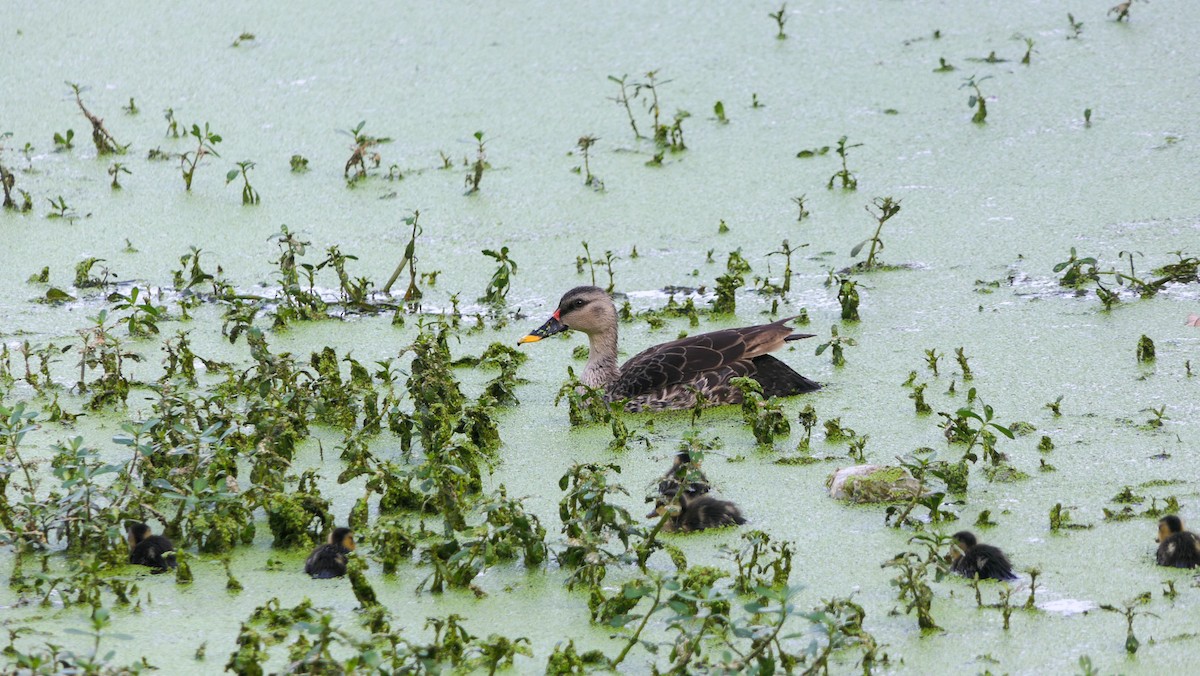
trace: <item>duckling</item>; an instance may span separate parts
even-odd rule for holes
[[[1180,518],[1172,514],[1159,520],[1158,525],[1158,536],[1155,541],[1159,543],[1157,554],[1157,564],[1161,566],[1184,568],[1193,568],[1200,565],[1200,537],[1193,533],[1183,529],[1183,524]]]
[[[693,496],[686,490],[678,498],[678,506],[671,505],[676,496],[661,496],[656,503],[656,509],[647,517],[660,516],[669,509],[672,514],[662,529],[668,532],[690,532],[743,524],[747,521],[733,502],[718,499],[711,495],[705,494]]]
[[[790,396],[820,389],[820,384],[806,378],[769,353],[780,349],[788,342],[814,336],[795,332],[785,324],[795,317],[785,318],[769,324],[713,331],[650,347],[640,352],[618,367],[618,316],[612,299],[604,290],[593,286],[580,286],[565,292],[551,318],[518,342],[534,342],[569,329],[580,330],[589,338],[588,360],[580,379],[584,385],[603,390],[605,400],[611,402],[625,401],[627,411],[686,409],[695,406],[699,392],[708,406],[742,403],[742,392],[730,382],[737,377],[749,377],[760,383],[765,396]]]
[[[961,531],[953,535],[954,543],[951,549],[952,571],[968,578],[993,579],[1004,581],[1016,580],[1017,576],[1013,573],[1011,564],[1003,552],[998,548],[990,545],[978,544],[975,535],[968,531]]]
[[[146,524],[139,522],[127,522],[127,538],[130,548],[129,563],[147,566],[155,569],[157,573],[177,566],[173,543],[166,537],[159,535],[154,535]]]
[[[315,579],[325,579],[339,577],[346,573],[347,565],[346,554],[356,549],[352,529],[344,527],[338,527],[330,535],[327,543],[317,546],[306,560],[305,567],[305,572]]]

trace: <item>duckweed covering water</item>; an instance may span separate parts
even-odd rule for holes
[[[505,4],[272,8],[223,3],[139,11],[115,3],[15,5],[2,27],[4,233],[1,471],[6,666],[57,671],[48,644],[93,671],[147,663],[173,673],[335,668],[616,669],[775,668],[909,672],[1070,672],[1085,659],[1103,672],[1178,672],[1195,660],[1197,592],[1190,573],[1154,566],[1154,523],[1165,505],[1194,521],[1200,331],[1184,324],[1199,302],[1200,225],[1195,210],[1195,2],[1160,0],[1117,13],[1024,2],[955,7],[920,1],[786,8],[786,38],[775,6]],[[573,426],[557,396],[580,336],[504,350],[547,316],[563,290],[582,283],[611,284],[629,319],[620,326],[625,354],[689,333],[804,313],[827,349],[803,340],[780,356],[826,389],[777,404],[790,427],[759,435],[736,407],[617,418]],[[642,504],[681,444],[705,454],[706,477],[751,520],[740,530],[662,536]],[[915,506],[897,525],[883,506],[845,506],[824,493],[831,464],[909,462],[920,447],[951,468],[969,454],[969,481],[928,469],[927,485],[942,498]],[[1025,573],[1014,589],[942,576],[947,535],[970,525]],[[125,566],[124,519],[144,519],[176,540],[191,580]],[[301,573],[305,555],[335,524],[357,529],[351,577],[313,582]],[[904,206],[884,227],[863,209],[887,197]],[[1151,504],[1112,503],[1126,486]],[[870,238],[872,270],[850,252]],[[968,104],[962,84],[973,79],[983,95]],[[826,440],[825,421],[855,434]]]

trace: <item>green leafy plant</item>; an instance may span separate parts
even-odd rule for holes
[[[121,189],[122,187],[119,183],[119,176],[123,173],[130,176],[132,172],[122,163],[116,162],[109,166],[107,173],[112,177],[111,188],[115,190]]]
[[[381,156],[376,149],[379,145],[390,143],[392,139],[388,137],[377,137],[363,133],[365,125],[365,119],[349,130],[337,130],[342,134],[353,138],[352,154],[344,166],[344,176],[351,185],[367,176],[367,162],[371,161],[373,168],[378,168],[382,160]],[[352,168],[356,170],[354,176],[349,175]]]
[[[858,181],[854,174],[848,169],[847,160],[849,150],[863,145],[862,143],[858,143],[847,145],[848,136],[843,135],[837,142],[836,152],[840,159],[842,168],[831,176],[827,184],[827,189],[833,190],[835,181],[841,180],[841,188],[844,190],[856,190]]]
[[[628,82],[628,74],[618,78],[609,74],[608,79],[618,85],[619,89],[618,95],[610,99],[622,107],[627,114],[628,119],[636,139],[643,138],[638,129],[631,105],[631,101],[637,98],[640,92],[640,87],[635,83]]]
[[[786,11],[786,2],[775,12],[769,13],[768,16],[776,23],[777,29],[776,39],[781,40],[787,39],[784,28],[788,18]]]
[[[242,205],[255,205],[260,203],[260,195],[250,184],[248,176],[248,172],[256,166],[255,162],[247,160],[248,161],[237,162],[237,169],[230,170],[226,175],[226,185],[237,179],[240,174],[244,182],[242,193]]]
[[[190,192],[195,172],[201,161],[205,156],[210,155],[220,157],[214,146],[222,141],[222,137],[211,131],[207,121],[202,131],[198,125],[192,125],[189,135],[196,139],[197,145],[196,150],[183,153],[180,157],[182,174],[185,185],[185,190]]]
[[[844,347],[857,345],[856,341],[852,338],[838,335],[838,330],[836,325],[831,327],[831,336],[828,341],[817,346],[815,353],[818,356],[828,349],[831,353],[831,360],[834,366],[840,367],[845,365],[844,351]]]
[[[714,105],[713,109],[714,115],[719,123],[724,124],[728,124],[729,121],[726,115],[725,107],[722,101],[717,101]]]
[[[54,133],[53,140],[56,151],[70,150],[74,148],[73,141],[74,133],[73,129],[68,129],[67,131],[61,134],[57,132]]]
[[[482,253],[496,261],[498,266],[479,301],[495,305],[503,304],[511,285],[511,277],[516,274],[518,268],[517,263],[508,256],[510,249],[506,246],[502,246],[499,252],[485,249]]]
[[[485,169],[490,168],[490,164],[487,162],[486,147],[486,143],[483,131],[477,131],[473,135],[476,141],[476,157],[470,166],[470,170],[466,177],[467,194],[473,194],[478,192],[479,188]]]
[[[583,159],[582,170],[585,177],[584,185],[598,190],[602,190],[604,186],[603,182],[597,177],[592,174],[590,170],[590,148],[599,140],[591,135],[586,135],[579,138],[576,146],[582,155]]]
[[[1152,596],[1150,592],[1144,592],[1125,602],[1119,607],[1112,604],[1103,604],[1099,607],[1103,610],[1123,615],[1127,624],[1127,633],[1125,643],[1125,649],[1128,654],[1132,655],[1137,652],[1141,644],[1134,631],[1134,624],[1137,617],[1142,616],[1159,617],[1154,613],[1141,608],[1151,601]]]
[[[850,253],[851,257],[856,257],[866,244],[870,244],[866,260],[856,265],[862,269],[872,269],[877,266],[876,254],[882,252],[884,245],[880,236],[884,224],[901,210],[900,201],[889,197],[874,198],[873,203],[877,210],[874,213],[868,205],[866,211],[877,221],[877,226],[873,235],[855,246]]]
[[[972,122],[979,124],[984,124],[988,115],[985,98],[978,84],[992,77],[990,76],[985,76],[977,80],[974,75],[964,79],[964,82],[959,89],[968,88],[973,91],[968,100],[968,107],[975,108],[975,112],[972,118]]]
[[[1071,34],[1067,36],[1067,39],[1080,39],[1083,28],[1083,22],[1077,21],[1071,13],[1068,13],[1068,19],[1069,29],[1071,30]]]

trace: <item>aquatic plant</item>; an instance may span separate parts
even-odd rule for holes
[[[132,173],[123,163],[115,162],[108,168],[107,173],[112,176],[111,189],[118,190],[123,187],[119,184],[119,177],[122,172],[127,175],[131,175]]]
[[[759,530],[754,530],[740,534],[741,545],[737,547],[726,545],[720,546],[720,552],[731,561],[736,569],[732,584],[733,589],[741,594],[756,593],[761,594],[763,589],[783,590],[787,589],[793,565],[794,550],[792,543],[785,541],[774,541],[766,532]]]
[[[987,111],[985,98],[978,84],[990,78],[993,76],[985,76],[977,80],[974,75],[964,79],[964,83],[960,85],[959,89],[968,88],[975,92],[969,96],[968,103],[968,108],[975,108],[975,112],[972,118],[972,122],[979,124],[985,124],[987,116]]]
[[[957,70],[957,68],[951,64],[947,62],[944,57],[939,57],[939,67],[934,69],[933,72],[951,72]]]
[[[841,180],[841,188],[844,190],[856,190],[858,181],[855,175],[848,169],[847,160],[849,150],[863,145],[862,143],[858,143],[847,145],[848,136],[842,135],[837,142],[836,152],[840,159],[842,168],[831,176],[827,184],[827,189],[833,190],[835,181]]]
[[[1056,532],[1066,529],[1090,529],[1093,525],[1074,522],[1071,517],[1069,510],[1065,508],[1061,503],[1057,503],[1049,510],[1049,527],[1051,532]]]
[[[574,465],[559,479],[559,489],[565,492],[559,504],[559,515],[568,544],[557,556],[559,563],[572,570],[567,582],[568,589],[582,583],[588,586],[598,585],[605,578],[608,564],[619,561],[631,548],[631,539],[637,529],[633,518],[625,508],[608,501],[609,494],[629,494],[624,488],[612,481],[612,475],[621,473],[620,465],[584,463]],[[605,547],[613,537],[619,540],[625,549],[616,554]]]
[[[787,437],[790,433],[790,425],[778,400],[765,398],[761,384],[752,378],[738,377],[730,380],[730,384],[742,392],[742,413],[744,422],[751,427],[756,440],[761,447],[771,447],[777,436]]]
[[[831,353],[831,363],[837,367],[841,367],[845,365],[844,348],[848,346],[854,346],[858,344],[852,337],[840,336],[836,325],[831,327],[831,337],[827,342],[819,344],[816,348],[815,353],[818,356],[828,349]]]
[[[713,110],[715,117],[720,124],[728,124],[729,121],[726,115],[724,103],[718,100],[714,105]]]
[[[47,215],[47,218],[54,219],[64,219],[73,221],[78,218],[77,212],[66,202],[64,197],[60,195],[56,199],[52,198],[47,198],[53,211]]]
[[[860,321],[860,316],[858,310],[860,299],[857,289],[858,283],[848,278],[841,278],[839,277],[834,279],[838,286],[837,298],[841,307],[841,317],[843,321]]]
[[[965,356],[964,347],[959,347],[955,349],[955,357],[960,369],[963,381],[965,382],[973,380],[973,374],[968,364],[969,357]]]
[[[924,392],[928,384],[926,383],[913,385],[913,391],[907,396],[914,401],[915,411],[917,415],[927,415],[932,413],[932,407],[925,401]]]
[[[73,141],[74,133],[73,129],[68,129],[62,133],[55,132],[53,135],[53,141],[55,148],[55,152],[59,152],[74,149]]]
[[[98,154],[102,156],[110,154],[124,154],[129,145],[123,146],[117,143],[109,131],[104,127],[103,120],[90,112],[84,105],[81,98],[83,88],[78,84],[67,82],[72,91],[79,109],[88,120],[92,127],[92,138]]]
[[[603,190],[604,186],[603,182],[597,177],[592,174],[590,170],[590,149],[599,139],[590,135],[586,135],[579,138],[576,145],[582,155],[583,159],[582,169],[585,177],[584,185],[599,190]],[[579,168],[574,170],[578,172]]]
[[[306,173],[309,169],[309,160],[300,154],[293,154],[289,161],[290,169],[292,173]]]
[[[194,124],[189,133],[197,142],[197,150],[183,153],[180,157],[182,175],[185,185],[185,190],[190,192],[195,171],[204,157],[208,155],[220,157],[214,147],[222,141],[222,137],[211,131],[207,121],[202,131],[199,126]]]
[[[1152,339],[1143,334],[1139,339],[1136,348],[1136,358],[1139,363],[1146,363],[1153,362],[1156,356],[1155,345]]]
[[[627,114],[628,119],[636,139],[643,138],[638,129],[634,115],[630,104],[631,100],[636,99],[640,92],[640,87],[635,83],[628,82],[628,75],[624,75],[619,78],[609,74],[608,79],[619,86],[619,92],[617,96],[608,99],[622,106]],[[631,86],[633,90],[631,95],[629,89]]]
[[[715,296],[710,305],[710,312],[715,315],[732,314],[736,311],[736,293],[739,288],[744,285],[744,274],[750,271],[749,266],[737,250],[728,255],[726,273],[716,278],[715,289]]]
[[[361,120],[355,127],[345,130],[337,130],[341,134],[349,136],[353,139],[352,153],[344,166],[344,176],[350,186],[367,176],[367,161],[369,160],[374,168],[378,168],[382,160],[381,156],[375,148],[380,145],[389,143],[393,140],[388,137],[376,137],[362,132],[365,125],[365,120]],[[349,173],[353,167],[356,171],[352,178]]]
[[[18,207],[12,195],[16,182],[15,175],[0,161],[0,188],[3,192],[3,208],[7,210],[17,210]]]
[[[884,569],[889,567],[897,569],[897,576],[890,581],[891,585],[897,588],[897,599],[904,604],[904,612],[909,615],[916,611],[918,625],[923,632],[940,630],[932,614],[933,592],[927,582],[930,566],[935,564],[929,559],[922,559],[918,553],[906,551],[897,555],[883,564]]]
[[[465,179],[467,190],[466,194],[473,194],[479,191],[479,186],[486,168],[490,168],[487,158],[485,147],[486,143],[483,131],[477,131],[472,135],[476,140],[476,158],[470,165],[470,170]]]
[[[246,160],[235,164],[239,168],[228,171],[226,175],[226,183],[227,185],[236,179],[240,174],[244,183],[242,190],[242,205],[255,205],[260,203],[260,195],[251,185],[249,181],[248,174],[249,170],[253,169],[256,165],[253,161]]]
[[[402,223],[411,228],[411,234],[405,249],[404,255],[399,264],[382,288],[383,294],[390,294],[392,286],[407,267],[410,274],[409,284],[404,294],[403,298],[406,303],[413,304],[417,303],[423,295],[417,285],[418,276],[416,266],[415,246],[417,238],[422,232],[419,222],[420,211],[414,211],[412,216],[404,218]]]
[[[797,221],[801,222],[811,214],[807,208],[807,194],[791,198],[791,201],[797,205],[798,210]]]
[[[652,137],[657,147],[664,148],[670,145],[669,138],[669,128],[665,125],[660,124],[661,109],[657,88],[670,82],[670,80],[658,81],[658,69],[646,72],[645,81],[637,84],[636,89],[639,94],[644,89],[650,92],[650,99],[646,104],[652,116]],[[661,154],[657,159],[661,165]]]
[[[687,149],[687,147],[684,141],[684,135],[682,125],[684,120],[692,116],[687,110],[677,110],[674,115],[672,125],[668,128],[669,136],[668,146],[672,152],[680,152]]]
[[[776,23],[777,29],[776,39],[781,40],[787,39],[787,36],[784,30],[784,27],[788,19],[786,11],[786,4],[784,2],[776,12],[769,13],[768,16]]]
[[[1120,607],[1112,604],[1101,604],[1100,609],[1124,615],[1127,625],[1127,632],[1124,646],[1127,653],[1131,655],[1137,652],[1141,644],[1134,631],[1134,624],[1137,617],[1146,616],[1158,618],[1157,614],[1140,608],[1150,602],[1152,597],[1151,592],[1144,592],[1122,603]]]
[[[1071,13],[1067,14],[1069,29],[1071,30],[1071,34],[1067,36],[1067,39],[1078,39],[1081,37],[1083,26],[1083,22],[1077,21]]]
[[[1026,51],[1020,62],[1024,65],[1030,65],[1031,61],[1031,55],[1037,51],[1034,48],[1034,42],[1033,38],[1023,37],[1026,47]]]
[[[867,211],[877,222],[876,230],[872,236],[856,245],[850,252],[851,258],[856,257],[866,244],[871,243],[866,260],[856,264],[855,268],[868,270],[877,267],[876,254],[883,251],[884,245],[880,236],[884,224],[901,210],[900,201],[889,197],[875,198],[872,202],[878,211],[873,213],[869,205],[865,207]]]
[[[252,42],[256,40],[255,34],[248,32],[241,32],[234,40],[231,44],[231,47],[237,48],[242,44],[246,42]]]
[[[506,246],[502,246],[499,252],[486,249],[481,252],[496,261],[498,266],[479,301],[495,305],[503,304],[511,285],[511,277],[516,274],[518,268],[517,263],[508,256],[510,249]]]

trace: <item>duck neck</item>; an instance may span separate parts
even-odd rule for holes
[[[581,377],[581,382],[590,387],[604,389],[616,380],[619,374],[619,369],[617,363],[617,330],[614,324],[611,331],[589,334],[589,352],[587,364]]]

